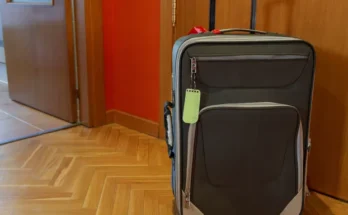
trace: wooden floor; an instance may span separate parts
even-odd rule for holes
[[[170,185],[170,162],[167,156],[165,143],[156,139],[119,126],[114,125],[95,129],[90,129],[79,127],[73,129],[51,134],[37,138],[7,145],[0,147],[0,214],[79,214],[83,215],[94,214],[116,215],[139,214],[158,214],[162,215],[171,214],[173,198]]]
[[[12,139],[37,133],[42,131],[69,125],[69,123],[51,116],[28,107],[15,102],[11,100],[9,96],[7,83],[0,82],[0,144],[7,141]]]
[[[340,201],[331,198],[317,193],[312,193],[310,197],[308,197],[306,202],[304,215],[347,215],[348,213],[348,203],[344,203]]]
[[[118,125],[111,125],[92,129],[78,127],[11,144],[0,146],[0,215],[40,214],[47,215],[53,214],[114,215],[172,215],[172,205],[173,199],[170,182],[170,174],[171,163],[167,156],[166,146],[164,142],[155,138],[142,134]],[[306,215],[333,215],[348,214],[348,205],[317,194],[312,194],[306,205]]]

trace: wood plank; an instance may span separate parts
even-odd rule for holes
[[[144,191],[142,190],[136,190],[131,192],[129,210],[128,214],[131,215],[143,215],[144,213]]]
[[[228,0],[227,0],[220,0],[216,1],[216,27],[217,29],[230,28],[249,28],[250,24],[251,2],[251,1]]]
[[[113,178],[107,178],[106,182],[105,182],[103,190],[101,194],[101,197],[100,202],[98,206],[97,213],[95,214],[99,215],[108,214],[113,214],[114,204],[116,200],[116,193],[118,192],[117,187],[118,185],[115,183]]]
[[[114,204],[114,208],[112,214],[115,215],[124,214],[128,214],[129,208],[130,197],[131,187],[129,184],[118,184],[116,190],[117,191],[115,200]]]
[[[192,28],[192,27],[196,26],[200,26],[205,27],[208,31],[209,27],[209,15],[210,1],[208,0],[193,0],[189,1],[185,0],[177,0],[177,16],[176,21],[175,36],[174,38],[175,40],[183,36],[186,36]]]

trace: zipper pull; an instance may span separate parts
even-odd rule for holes
[[[195,57],[192,57],[191,60],[191,73],[196,73],[197,71],[197,61]]]
[[[190,192],[186,192],[185,195],[185,208],[189,209],[191,205],[190,204]]]
[[[192,57],[191,60],[191,87],[192,89],[196,89],[196,82],[197,66],[197,61],[195,57]]]

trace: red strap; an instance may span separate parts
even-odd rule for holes
[[[211,32],[214,34],[221,34],[221,31],[219,29],[215,29]]]
[[[196,26],[194,27],[190,30],[189,34],[195,34],[204,33],[208,31],[204,28],[205,27],[200,26]]]

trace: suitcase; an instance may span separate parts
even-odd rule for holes
[[[305,198],[307,153],[310,147],[309,131],[315,63],[315,50],[309,43],[300,39],[281,35],[246,29],[229,29],[186,36],[176,41],[173,51],[173,94],[172,102],[166,102],[164,110],[168,152],[172,162],[172,182],[176,213],[182,215],[222,215],[226,214],[297,215],[302,213]],[[197,93],[199,109],[199,113],[190,116],[194,122],[188,123],[183,122],[187,104],[193,102],[186,100],[193,93]],[[256,1],[253,1],[251,28],[255,26]],[[251,34],[233,34],[240,31],[248,32]]]

